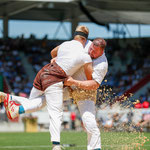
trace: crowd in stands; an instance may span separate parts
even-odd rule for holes
[[[61,44],[64,41],[49,41],[46,37],[40,40],[35,39],[34,35],[31,35],[29,39],[24,39],[23,37],[15,39],[8,38],[7,40],[0,40],[0,54],[1,58],[0,63],[0,73],[7,79],[12,90],[17,96],[21,91],[29,95],[32,85],[29,81],[29,78],[26,73],[19,54],[22,50],[30,63],[33,67],[33,71],[34,70],[36,74],[44,65],[50,62],[51,58],[50,51],[55,47]],[[148,74],[150,73],[150,56],[148,52],[147,54],[147,49],[150,45],[149,39],[132,40],[130,43],[130,40],[122,39],[120,43],[116,38],[111,40],[107,40],[107,44],[106,53],[109,63],[109,71],[106,78],[108,82],[103,82],[103,85],[106,85],[112,88],[114,90],[112,91],[118,95],[121,95],[127,90],[137,83]],[[140,102],[146,101],[150,101],[150,93],[148,89],[147,93],[140,96]]]
[[[131,39],[125,40],[126,39],[119,40],[115,39],[107,40],[107,47],[105,51],[109,64],[109,70],[107,75],[100,88],[98,89],[100,94],[98,98],[101,105],[101,100],[105,102],[110,101],[117,95],[122,95],[126,91],[136,84],[147,75],[150,74],[150,54],[148,53],[148,49],[150,46],[150,39],[147,38],[138,40]],[[9,38],[5,40],[0,39],[0,72],[6,79],[12,91],[16,95],[22,95],[28,97],[31,89],[32,88],[32,84],[22,62],[22,59],[20,55],[20,51],[24,53],[27,59],[32,66],[35,73],[37,73],[45,64],[49,63],[51,59],[50,52],[53,48],[61,44],[64,41],[49,41],[46,37],[40,40],[35,39],[33,35],[28,39],[24,39],[23,37],[14,39]],[[142,94],[139,98],[140,104],[146,101],[150,104],[150,88],[148,88],[146,92]],[[79,114],[74,114],[76,107],[70,111],[70,107],[65,110],[65,115],[70,117],[67,112],[72,112],[72,128],[74,128],[73,118],[80,120]],[[109,127],[104,126],[104,122],[99,118],[99,123],[103,125],[105,129]],[[64,123],[65,128],[68,128],[67,123],[68,117]],[[114,124],[114,121],[107,122],[111,123],[110,122]],[[118,118],[114,116],[110,118]]]
[[[120,42],[117,41],[119,40],[108,40],[108,45],[106,51],[109,63],[109,71],[107,75],[107,80],[106,84],[104,81],[104,85],[106,85],[112,88],[114,93],[119,96],[123,95],[125,92],[135,85],[142,79],[147,75],[150,74],[150,55],[147,51],[150,46],[150,39],[146,39],[134,40],[132,38],[132,42],[129,40],[124,39]],[[145,101],[146,101],[150,102],[150,92],[148,88],[147,91],[141,95],[139,99],[141,104]]]
[[[18,41],[16,40],[8,39],[10,40],[0,40],[0,74],[7,80],[9,85],[13,91],[15,93],[13,94],[19,95],[20,92],[25,92],[23,93],[29,94],[29,88],[31,88],[29,82],[28,77],[24,69],[24,66],[22,65],[21,58],[19,54],[20,49],[18,49],[19,45]]]
[[[138,43],[126,44],[120,46],[121,44],[117,46],[117,42],[116,42],[112,40],[112,42],[108,43],[108,60],[110,60],[112,65],[112,70],[110,70],[111,78],[114,78],[111,80],[107,80],[111,82],[110,85],[120,89],[119,93],[120,92],[124,91],[127,89],[131,88],[131,86],[135,85],[139,80],[146,76],[146,74],[150,73],[149,69],[150,67],[150,56],[147,52],[147,47],[149,47],[150,45],[148,41],[143,41],[144,39],[140,40],[144,42],[140,43]]]

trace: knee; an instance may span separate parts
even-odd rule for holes
[[[82,117],[82,120],[85,127],[87,131],[87,132],[91,133],[100,134],[99,129],[96,122],[95,116],[93,114],[86,112],[88,113],[84,113]]]

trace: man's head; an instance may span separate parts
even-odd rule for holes
[[[74,34],[74,39],[80,41],[84,46],[86,42],[88,37],[89,31],[89,30],[86,26],[80,25],[81,26],[77,26],[77,27]]]
[[[94,59],[98,58],[98,57],[103,55],[105,47],[106,47],[106,41],[104,39],[100,38],[95,38],[97,39],[94,39],[90,47],[89,48],[88,52],[92,59]]]

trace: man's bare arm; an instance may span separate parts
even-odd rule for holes
[[[94,80],[90,80],[82,81],[76,80],[71,77],[69,77],[64,83],[64,85],[71,86],[72,86],[72,85],[82,89],[89,90],[95,90],[99,87],[99,83]]]
[[[88,63],[84,65],[84,70],[87,80],[92,80],[92,75],[93,71],[92,62],[90,63]]]
[[[52,59],[53,58],[57,57],[57,54],[59,46],[55,47],[51,52]]]

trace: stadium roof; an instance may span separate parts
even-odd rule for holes
[[[70,21],[75,20],[79,22],[87,22],[96,21],[101,24],[115,23],[144,24],[150,24],[150,0],[0,0],[0,18],[8,17],[8,19],[25,20],[58,21]]]

